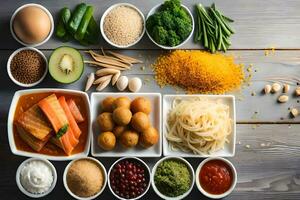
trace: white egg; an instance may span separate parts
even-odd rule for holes
[[[132,78],[129,80],[128,86],[130,91],[133,92],[137,92],[141,89],[142,85],[142,82],[140,78],[136,77]]]
[[[125,76],[121,76],[116,83],[116,85],[119,91],[122,91],[126,89],[128,85],[128,78]]]

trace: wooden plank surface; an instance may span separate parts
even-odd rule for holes
[[[263,49],[272,46],[285,49],[299,49],[300,39],[300,14],[299,10],[300,6],[300,1],[296,0],[287,0],[283,1],[275,0],[269,0],[265,1],[259,0],[210,0],[183,0],[183,3],[193,10],[195,4],[200,2],[205,5],[210,5],[213,1],[227,15],[236,20],[233,26],[237,32],[232,38],[232,49]],[[1,1],[0,14],[1,18],[0,25],[1,28],[0,37],[1,48],[8,49],[15,49],[19,44],[11,37],[9,30],[9,20],[14,10],[28,1],[24,0],[19,0],[15,1]],[[34,0],[32,2],[38,2],[48,8],[55,19],[60,8],[64,6],[73,7],[81,0],[66,1]],[[118,0],[90,0],[89,2],[95,6],[95,14],[96,20],[100,21],[102,14],[109,6],[122,1]],[[161,0],[129,0],[125,1],[136,5],[146,15],[152,7],[162,2]],[[141,42],[132,48],[137,49],[152,49],[157,47],[151,43],[146,35]],[[54,49],[62,43],[53,37],[49,42],[39,48],[46,49]],[[199,45],[190,40],[183,48],[189,48],[198,49]],[[101,38],[101,46],[112,48]],[[73,47],[82,48],[82,46],[72,43]],[[98,47],[97,44],[94,48]]]
[[[243,62],[246,67],[253,64],[253,80],[250,86],[245,87],[242,92],[235,92],[237,100],[237,144],[235,157],[230,159],[236,167],[238,172],[238,183],[234,192],[225,199],[237,200],[252,199],[289,200],[300,199],[300,153],[300,118],[290,119],[288,107],[300,107],[297,101],[300,100],[289,93],[290,101],[285,104],[278,104],[276,100],[279,94],[269,95],[261,95],[261,90],[267,82],[266,78],[272,76],[295,76],[299,75],[300,59],[300,1],[296,0],[281,1],[277,0],[253,0],[249,1],[243,0],[202,0],[203,5],[210,5],[213,1],[227,15],[235,19],[234,27],[237,33],[232,38],[232,50],[227,53],[236,56],[238,62]],[[2,132],[0,136],[0,156],[1,162],[0,199],[8,199],[12,200],[27,199],[17,188],[15,181],[15,173],[18,166],[26,158],[12,155],[9,149],[6,126],[9,107],[14,92],[22,88],[15,85],[9,80],[6,70],[6,63],[9,55],[16,49],[21,47],[12,37],[9,31],[9,23],[10,17],[16,8],[29,1],[23,0],[1,1],[0,12],[0,43],[0,128]],[[150,66],[159,54],[164,53],[151,43],[146,35],[142,41],[130,50],[124,50],[123,53],[145,59],[145,64],[134,67],[131,71],[125,72],[129,77],[138,76],[146,80],[141,92],[181,93],[184,91],[177,91],[170,87],[160,89],[153,79],[153,73]],[[49,75],[37,88],[47,87],[56,88],[65,88],[82,90],[88,73],[96,70],[92,67],[86,67],[85,73],[79,81],[70,85],[62,85],[53,81]],[[53,162],[57,170],[59,179],[55,190],[46,199],[71,199],[63,187],[62,178],[63,171],[68,162]],[[64,6],[73,7],[81,0],[66,1],[32,0],[46,6],[55,18],[60,8]],[[95,17],[99,21],[102,14],[109,6],[122,1],[118,0],[89,0],[88,2],[95,6]],[[155,5],[161,2],[161,0],[126,0],[140,8],[145,15]],[[64,45],[53,37],[44,45],[39,47],[48,56],[54,48]],[[187,199],[207,199],[195,188]],[[107,170],[116,159],[98,158],[104,164]],[[199,49],[199,45],[190,40],[183,48],[188,49]],[[100,44],[88,48],[98,49],[102,46],[107,49],[113,48],[101,39]],[[107,187],[99,199],[112,199],[112,195]],[[281,50],[265,56],[264,48],[274,47]],[[144,199],[159,199],[151,188]],[[191,9],[198,0],[183,0],[183,3]],[[188,159],[195,169],[202,159]],[[159,159],[144,159],[151,167]],[[84,47],[72,42],[66,44],[77,48],[84,49]],[[112,88],[108,88],[104,91],[118,92]],[[140,66],[145,66],[145,70],[141,70]],[[292,90],[296,87],[295,81]]]

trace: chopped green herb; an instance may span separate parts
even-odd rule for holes
[[[62,137],[67,131],[69,126],[70,125],[66,124],[60,128],[56,135],[57,140],[58,139]]]

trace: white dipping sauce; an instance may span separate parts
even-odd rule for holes
[[[20,180],[21,184],[24,188],[26,190],[31,193],[35,194],[39,194],[47,192],[50,188],[54,180],[53,174],[51,169],[49,165],[46,163],[42,161],[37,160],[33,160],[25,164],[21,170],[20,175]]]

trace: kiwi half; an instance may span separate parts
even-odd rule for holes
[[[71,47],[66,46],[62,46],[54,50],[50,57],[49,62],[49,72],[52,77],[52,78],[61,83],[71,83],[77,81],[81,76],[84,70],[84,65],[83,58],[79,51]]]

